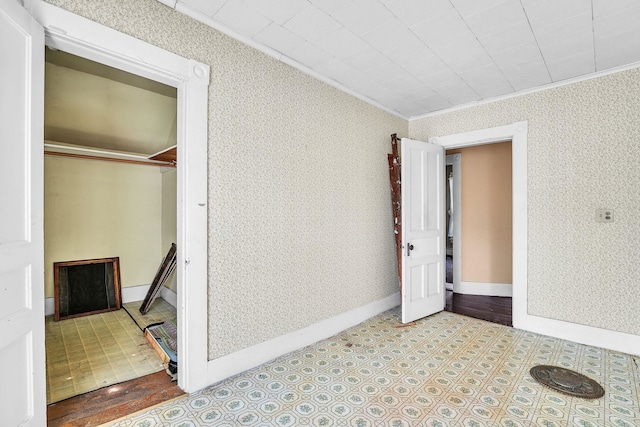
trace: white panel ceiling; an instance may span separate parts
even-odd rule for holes
[[[404,117],[409,118],[452,107],[514,93],[565,80],[635,63],[640,61],[640,0],[177,0],[176,7],[185,6],[205,21],[231,31],[275,51]]]

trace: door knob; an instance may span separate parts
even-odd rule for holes
[[[410,253],[414,248],[413,244],[409,244],[407,247],[407,256],[410,256]]]

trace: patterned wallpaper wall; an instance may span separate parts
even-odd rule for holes
[[[211,65],[209,112],[209,358],[213,359],[298,329],[388,296],[397,291],[397,285],[386,154],[389,150],[389,134],[407,135],[408,123],[341,92],[246,46],[153,0],[116,0],[105,2],[86,0],[47,0],[58,6],[183,56]]]
[[[410,122],[409,133],[411,138],[425,140],[429,137],[447,135],[528,120],[528,310],[529,314],[640,335],[638,284],[640,280],[640,121],[640,68],[627,71],[532,94]],[[610,208],[615,210],[615,223],[595,223],[596,208]]]

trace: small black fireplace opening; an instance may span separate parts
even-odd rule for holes
[[[121,295],[119,257],[87,260],[60,262],[54,263],[54,284],[55,320],[60,320],[117,310],[121,309]]]

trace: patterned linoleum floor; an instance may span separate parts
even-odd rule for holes
[[[329,339],[292,353],[186,397],[108,424],[117,427],[188,426],[547,426],[640,426],[638,361],[628,355],[551,338],[445,312],[420,320],[414,327],[394,328],[399,322],[399,311],[394,309]],[[598,381],[607,391],[603,398],[592,400],[568,397],[541,386],[530,377],[528,369],[537,364],[560,365],[580,372]]]
[[[52,316],[45,317],[47,398],[47,404],[54,403],[64,399],[114,384],[164,370],[162,362],[145,338],[141,331],[124,309],[116,311],[63,320],[56,322]],[[157,299],[147,315],[154,320],[159,316],[164,317],[172,310],[175,318],[175,309],[161,299]],[[139,309],[141,302],[131,303]]]

